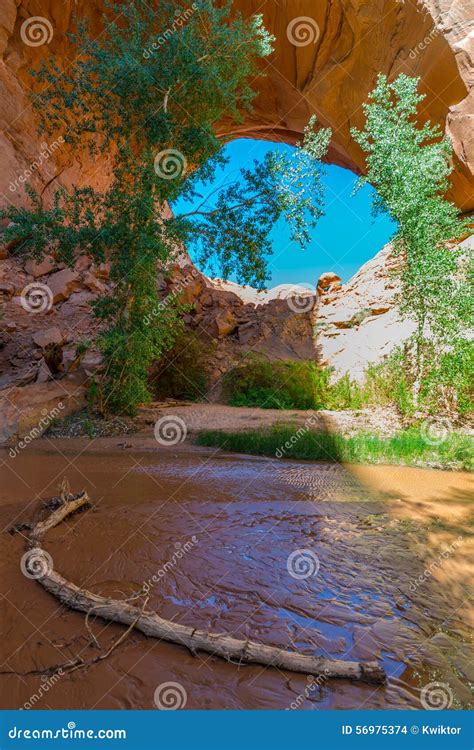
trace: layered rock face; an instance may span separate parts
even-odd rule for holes
[[[76,347],[80,342],[94,340],[101,329],[92,314],[89,302],[106,289],[107,265],[95,266],[90,258],[80,257],[74,269],[66,268],[47,256],[40,264],[29,260],[24,266],[18,259],[8,258],[0,261],[0,295],[2,318],[0,338],[0,443],[26,443],[43,432],[53,421],[85,407],[88,378],[100,362],[99,354],[93,348],[80,357],[76,357]]]
[[[392,247],[389,243],[371,260],[364,264],[361,268],[346,284],[331,287],[319,297],[316,321],[316,327],[320,365],[333,367],[333,379],[347,374],[355,381],[362,382],[368,365],[381,363],[394,349],[405,341],[415,330],[414,322],[400,316],[396,298],[400,291],[399,283],[394,274],[397,264],[396,258],[392,255]]]
[[[222,376],[250,353],[261,355],[271,360],[312,360],[334,369],[335,378],[348,373],[352,378],[360,380],[368,363],[379,361],[412,332],[412,325],[401,320],[395,304],[397,285],[390,275],[394,264],[389,244],[344,286],[335,274],[324,274],[315,290],[285,284],[265,292],[216,279],[209,279],[196,268],[185,254],[172,270],[171,281],[158,280],[158,291],[164,301],[171,292],[191,307],[185,318],[186,328],[200,341],[208,366],[208,400],[218,401],[221,393]],[[65,385],[64,400],[69,401],[69,385],[77,384],[77,404],[84,404],[84,384],[100,365],[100,356],[94,343],[102,328],[90,309],[90,302],[110,289],[107,264],[96,266],[89,257],[79,257],[73,269],[65,268],[49,256],[40,263],[29,261],[24,265],[15,257],[0,261],[0,293],[2,297],[2,331],[0,339],[0,407],[5,423],[11,422],[10,435],[21,435],[24,426],[32,421],[25,414],[12,422],[10,410],[21,403],[21,411],[39,401],[48,404],[54,393],[61,401],[61,387]],[[78,356],[77,346],[86,341],[93,345]]]
[[[333,370],[333,380],[345,375],[358,382],[363,381],[367,365],[381,362],[415,331],[413,322],[400,316],[397,304],[400,287],[394,272],[397,263],[389,243],[344,285],[334,273],[323,274],[314,290],[285,284],[265,292],[204,276],[184,254],[172,270],[171,282],[158,278],[157,287],[162,300],[172,293],[191,306],[185,317],[186,327],[200,342],[208,367],[208,385],[205,397],[208,401],[220,401],[222,376],[252,353],[273,360],[314,361]],[[65,268],[49,257],[39,264],[29,261],[24,265],[14,258],[0,260],[0,292],[2,304],[2,328],[0,342],[0,443],[13,443],[49,426],[51,419],[65,416],[85,405],[87,383],[101,365],[100,355],[94,343],[102,327],[93,316],[89,303],[110,289],[107,264],[95,265],[90,257],[81,256],[73,269]],[[92,342],[86,353],[78,354],[77,345],[84,341]],[[461,243],[470,253],[474,247],[474,236]]]
[[[216,279],[210,279],[199,273],[195,267],[188,264],[175,271],[174,278],[178,289],[184,289],[185,299],[193,304],[193,308],[186,318],[187,325],[202,341],[206,351],[212,352],[208,360],[210,367],[209,400],[219,400],[222,375],[251,353],[262,355],[271,360],[311,360],[331,369],[333,381],[347,374],[354,381],[363,382],[368,365],[380,363],[415,331],[414,323],[400,315],[397,298],[401,292],[396,273],[397,262],[389,243],[345,284],[331,271],[320,276],[314,291],[299,286],[283,285],[264,292]]]
[[[184,317],[187,326],[201,342],[203,351],[207,352],[208,382],[207,400],[218,401],[221,395],[222,376],[250,353],[261,355],[271,360],[317,360],[317,347],[314,325],[317,298],[314,290],[288,285],[283,285],[263,292],[219,279],[211,279],[202,274],[191,264],[186,264],[173,272],[173,282],[166,291],[183,290],[181,298],[192,304],[192,310]]]
[[[298,141],[310,115],[315,113],[321,122],[334,130],[329,160],[360,172],[364,171],[364,155],[350,137],[350,126],[362,127],[364,121],[362,106],[380,71],[392,77],[402,72],[421,77],[421,91],[426,94],[423,115],[442,126],[452,139],[456,158],[456,171],[452,179],[452,197],[464,211],[473,208],[472,174],[474,159],[472,91],[473,75],[473,5],[467,0],[323,0],[287,0],[283,2],[252,0],[237,0],[233,5],[247,16],[256,12],[263,13],[266,26],[276,37],[275,52],[264,64],[266,76],[255,82],[260,91],[253,114],[238,130],[224,120],[218,130],[230,138],[253,137],[294,143]],[[5,201],[23,202],[25,179],[39,189],[47,185],[45,197],[59,184],[88,183],[100,186],[107,180],[106,163],[94,164],[77,153],[71,154],[61,142],[62,133],[45,144],[36,134],[36,122],[29,97],[35,86],[27,71],[51,55],[60,66],[67,66],[75,54],[66,35],[76,17],[89,16],[98,31],[104,19],[102,0],[3,0],[0,10],[0,53],[3,57],[0,72],[0,129],[4,131],[0,145],[5,165],[0,178]],[[40,28],[35,31],[30,20],[40,16]]]

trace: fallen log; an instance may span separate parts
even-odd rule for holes
[[[78,495],[69,499],[63,499],[63,503],[57,508],[44,520],[37,523],[31,530],[29,537],[32,543],[35,544],[40,541],[47,531],[58,525],[67,517],[80,510],[82,510],[91,505],[87,492],[84,491]]]
[[[158,614],[130,604],[126,601],[116,600],[98,595],[81,588],[64,578],[47,565],[42,576],[37,579],[44,589],[69,608],[104,619],[133,627],[147,636],[165,640],[188,648],[193,654],[202,651],[239,664],[255,663],[291,671],[331,678],[335,677],[361,681],[377,685],[383,684],[386,679],[385,671],[375,662],[355,662],[302,654],[219,633],[212,633],[161,618]],[[50,556],[38,545],[44,534],[72,513],[90,503],[86,492],[66,501],[45,520],[35,525],[30,533],[30,539],[34,546],[30,554],[37,556],[42,553],[46,557]]]

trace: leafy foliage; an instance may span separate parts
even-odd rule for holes
[[[99,341],[104,357],[104,375],[94,390],[102,410],[133,414],[138,404],[151,398],[146,379],[150,365],[171,347],[181,328],[179,305],[160,305],[155,282],[157,266],[166,273],[185,242],[197,242],[204,256],[218,258],[225,277],[232,267],[245,282],[262,285],[266,277],[266,257],[269,252],[268,233],[279,216],[287,216],[301,245],[307,243],[307,213],[313,221],[322,213],[318,158],[323,158],[329,139],[329,131],[316,131],[312,122],[303,147],[292,162],[270,156],[252,172],[244,169],[241,181],[223,191],[215,210],[195,212],[187,216],[171,217],[167,208],[177,197],[195,197],[197,180],[210,181],[223,158],[222,142],[214,132],[220,120],[240,121],[244,112],[251,109],[254,92],[250,81],[259,75],[256,62],[270,53],[272,40],[258,15],[246,23],[240,14],[230,13],[230,2],[219,7],[211,0],[196,0],[192,11],[169,0],[161,0],[157,9],[146,3],[109,4],[103,32],[95,38],[83,23],[72,38],[79,51],[74,63],[64,70],[49,59],[36,73],[44,88],[33,103],[42,115],[42,129],[49,133],[63,131],[65,140],[74,149],[107,158],[111,174],[110,188],[103,192],[77,187],[71,196],[58,190],[52,208],[45,209],[39,197],[30,189],[31,210],[9,208],[2,214],[14,223],[5,231],[6,239],[20,240],[17,251],[41,257],[46,249],[55,251],[58,259],[71,264],[77,248],[98,260],[111,259],[114,293],[95,302],[95,314],[110,325]],[[314,207],[304,187],[311,182],[315,188]]]
[[[458,208],[444,197],[449,185],[449,176],[453,169],[451,144],[438,127],[427,122],[421,126],[417,121],[418,107],[425,97],[417,92],[418,79],[401,74],[393,83],[388,83],[386,77],[381,75],[364,109],[367,118],[364,131],[352,130],[352,135],[367,154],[367,179],[379,190],[374,205],[375,211],[386,210],[398,223],[399,228],[393,244],[401,260],[401,311],[415,319],[417,327],[413,342],[412,364],[415,372],[414,395],[417,400],[423,373],[432,365],[424,361],[424,342],[432,340],[441,356],[445,346],[462,337],[472,315],[472,297],[467,278],[468,264],[463,260],[461,248],[451,243],[467,234],[468,222],[460,219]]]
[[[331,135],[330,129],[317,129],[317,118],[313,117],[305,129],[304,140],[299,150],[289,158],[286,154],[268,153],[260,164],[256,160],[252,169],[241,169],[238,179],[220,191],[214,205],[206,210],[206,199],[196,211],[177,220],[178,226],[187,230],[188,240],[194,244],[197,256],[203,264],[208,265],[211,258],[216,273],[226,279],[232,270],[237,272],[238,282],[245,284],[253,284],[261,289],[268,278],[266,270],[267,258],[273,253],[268,231],[283,216],[290,231],[291,239],[304,248],[310,241],[310,228],[314,227],[323,213],[324,190],[321,181],[322,168],[321,160],[327,152]],[[203,176],[198,172],[194,179],[199,179]]]
[[[250,406],[262,408],[285,409],[312,409],[325,408],[325,398],[328,380],[328,374],[311,361],[298,362],[289,360],[271,361],[257,355],[248,355],[243,363],[229,371],[223,378],[223,396],[228,403],[234,406]]]
[[[455,415],[464,416],[472,412],[474,387],[473,346],[467,341],[459,337],[439,354],[434,343],[429,340],[421,344],[423,356],[423,371],[415,389],[416,370],[411,359],[412,354],[410,342],[395,350],[384,363],[368,368],[365,382],[360,392],[362,403],[367,405],[376,404],[394,404],[402,414],[411,417],[418,413]]]
[[[208,386],[208,366],[207,357],[209,353],[209,345],[205,349],[203,344],[194,333],[184,332],[178,336],[172,349],[164,354],[160,360],[152,367],[149,378],[150,388],[155,398],[173,398],[194,401],[199,401],[204,399]]]
[[[236,406],[285,409],[299,409],[356,410],[368,407],[390,406],[409,419],[416,418],[417,413],[455,415],[463,416],[472,412],[473,382],[473,351],[468,342],[461,339],[439,357],[432,342],[427,342],[424,347],[425,366],[416,403],[413,394],[415,371],[404,347],[398,347],[384,362],[367,366],[363,382],[356,382],[347,374],[335,380],[332,376],[332,368],[320,368],[315,362],[269,361],[257,355],[248,355],[243,363],[227,373],[223,380],[223,394],[227,403]]]

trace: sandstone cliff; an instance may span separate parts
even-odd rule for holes
[[[310,115],[315,113],[323,124],[333,127],[334,135],[329,157],[332,161],[360,172],[364,170],[364,156],[350,137],[350,127],[363,125],[362,106],[380,71],[394,78],[399,72],[420,76],[422,90],[426,97],[423,115],[440,124],[451,137],[456,157],[452,196],[465,211],[473,207],[472,173],[474,162],[473,111],[472,102],[474,25],[472,3],[465,0],[320,0],[292,0],[262,3],[258,0],[237,0],[233,5],[246,15],[262,11],[267,27],[277,38],[275,52],[265,64],[266,76],[257,82],[260,90],[254,115],[237,130],[224,121],[218,128],[230,138],[244,136],[291,142],[297,142]],[[92,164],[77,153],[68,153],[57,134],[51,155],[38,136],[30,99],[35,87],[28,70],[50,55],[61,65],[68,66],[75,56],[66,35],[76,16],[89,16],[98,31],[104,19],[102,0],[3,0],[0,10],[0,128],[2,132],[0,144],[4,166],[0,178],[4,200],[20,203],[24,200],[23,181],[26,174],[29,182],[39,188],[48,185],[45,196],[59,183],[67,185],[78,182],[102,185],[107,178],[107,164]],[[32,38],[31,17],[41,17],[42,29]]]
[[[197,339],[206,355],[208,367],[208,383],[204,400],[219,402],[223,375],[251,352],[275,360],[312,360],[332,369],[334,380],[344,375],[360,382],[368,365],[382,361],[414,331],[413,322],[401,317],[397,305],[399,285],[394,273],[396,262],[389,243],[344,285],[334,273],[324,274],[313,290],[285,284],[265,292],[207,277],[196,268],[185,254],[172,271],[172,282],[157,279],[158,290],[163,299],[172,291],[191,306],[185,317],[186,327]],[[30,261],[25,264],[14,258],[0,259],[0,297],[2,313],[0,347],[0,443],[24,437],[43,419],[45,428],[52,417],[63,416],[85,406],[86,385],[102,363],[94,342],[101,329],[88,304],[110,288],[107,264],[95,265],[90,257],[82,256],[72,270],[48,257],[40,264]],[[77,344],[87,341],[90,345],[86,352],[77,356]],[[472,251],[474,236],[461,243]]]
[[[182,260],[173,270],[171,283],[158,279],[158,287],[163,299],[171,292],[180,293],[182,301],[190,302],[190,310],[185,317],[186,327],[199,341],[208,364],[208,383],[205,399],[217,402],[221,395],[222,375],[251,352],[276,360],[314,360],[334,368],[337,377],[347,372],[356,379],[360,379],[368,362],[378,361],[411,331],[401,320],[394,306],[395,285],[388,274],[393,263],[388,245],[346,285],[327,281],[335,276],[326,274],[319,291],[285,285],[265,292],[205,277],[184,254]],[[48,257],[41,264],[30,261],[23,265],[16,257],[0,260],[0,292],[2,303],[2,330],[0,338],[0,443],[26,437],[42,421],[43,430],[53,417],[63,416],[84,406],[87,382],[100,365],[100,355],[93,343],[101,329],[88,304],[110,288],[107,264],[95,265],[90,257],[80,257],[72,270]],[[77,345],[87,341],[91,345],[84,354],[77,356]]]

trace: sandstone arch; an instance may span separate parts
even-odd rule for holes
[[[420,76],[422,89],[426,96],[425,116],[441,124],[452,139],[456,156],[456,171],[453,176],[451,196],[464,211],[474,208],[473,174],[474,158],[472,72],[473,24],[466,0],[293,0],[236,0],[235,6],[247,14],[262,12],[267,26],[277,37],[275,53],[265,65],[267,77],[259,80],[260,92],[253,117],[237,132],[224,120],[220,131],[230,137],[255,137],[293,143],[298,140],[310,114],[316,113],[323,124],[332,126],[334,133],[329,159],[360,173],[364,168],[363,154],[349,136],[350,127],[363,125],[362,105],[379,71],[394,76],[401,72]],[[22,188],[11,190],[9,186],[37,156],[41,148],[28,96],[32,83],[27,70],[47,54],[53,54],[66,63],[74,54],[65,36],[74,11],[90,16],[99,28],[103,0],[84,0],[79,5],[73,0],[20,0],[3,0],[0,16],[0,52],[3,62],[0,72],[0,125],[3,132],[0,143],[6,167],[0,177],[3,200],[20,204],[24,199]],[[107,171],[59,148],[53,159],[46,160],[31,179],[37,188],[56,178],[65,185],[80,181],[100,186]],[[41,15],[50,20],[54,31],[50,44],[37,47],[25,45],[20,36],[21,23],[31,15]],[[317,26],[316,42],[297,47],[288,40],[288,23],[301,16],[310,18]]]

